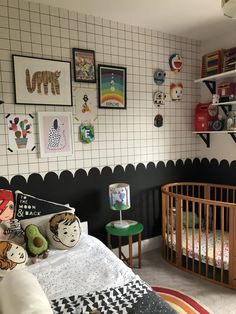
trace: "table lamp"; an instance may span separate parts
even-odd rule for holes
[[[109,185],[109,192],[110,208],[113,210],[119,210],[120,212],[120,220],[114,222],[113,225],[116,228],[126,228],[130,226],[129,222],[125,220],[122,220],[122,210],[126,210],[130,208],[130,188],[128,184],[126,183],[117,183]]]

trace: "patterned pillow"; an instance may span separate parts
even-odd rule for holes
[[[47,227],[47,236],[50,243],[54,248],[61,249],[68,249],[74,247],[79,241],[81,233],[81,229],[80,222],[79,218],[75,215],[67,212],[68,213],[63,213],[55,214],[49,221]]]
[[[9,190],[0,189],[0,223],[5,222],[3,221],[8,221],[13,218],[14,212],[14,205],[13,196],[13,192]]]
[[[66,211],[71,208],[66,205],[61,204],[49,201],[42,199],[26,194],[23,193],[19,191],[15,191],[16,196],[15,217],[16,218],[20,220],[25,219],[42,216],[45,215],[58,213],[62,211]]]
[[[23,269],[25,266],[28,259],[28,257],[27,253],[23,247],[19,245],[9,241],[0,241],[0,276],[4,276],[8,271]]]

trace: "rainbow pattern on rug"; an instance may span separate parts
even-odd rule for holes
[[[182,314],[211,314],[211,312],[203,306],[197,301],[190,297],[178,291],[167,288],[159,287],[152,287],[152,289],[156,292],[166,301],[175,309],[177,313]]]

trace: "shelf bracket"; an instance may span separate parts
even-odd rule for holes
[[[229,112],[232,111],[232,105],[222,105],[220,106],[227,118]]]
[[[207,81],[203,81],[208,88],[210,90],[211,94],[216,94],[216,82],[214,81],[209,81],[205,80]]]
[[[227,133],[230,134],[233,139],[235,142],[236,144],[236,134],[234,133]]]
[[[210,134],[208,133],[197,133],[205,143],[208,148],[210,147]]]

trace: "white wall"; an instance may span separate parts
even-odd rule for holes
[[[229,134],[210,134],[210,148],[207,148],[203,141],[200,146],[200,158],[206,157],[209,159],[215,158],[219,160],[219,161],[225,159],[230,162],[236,159],[236,144]],[[201,55],[203,55],[206,53],[214,51],[222,48],[225,49],[233,47],[236,45],[236,35],[233,30],[232,33],[228,33],[223,36],[214,38],[211,40],[206,42],[202,42]],[[211,95],[204,83],[200,83],[201,85],[201,102],[207,102],[211,100]],[[234,105],[233,109],[236,110],[236,106]],[[222,112],[220,108],[221,114]]]
[[[0,106],[0,163],[1,175],[10,178],[14,175],[21,174],[27,177],[32,172],[44,174],[50,171],[60,172],[68,168],[73,172],[80,168],[88,170],[92,167],[99,167],[121,165],[155,162],[191,158],[198,156],[200,139],[192,133],[194,108],[199,98],[200,90],[192,81],[199,76],[200,62],[200,43],[196,41],[137,27],[61,9],[22,0],[0,0],[0,94],[6,103]],[[73,83],[73,107],[22,105],[15,105],[14,100],[12,54],[41,57],[59,60],[71,61],[73,47],[95,50],[97,63],[127,67],[127,110],[112,110],[98,109],[98,118],[95,124],[95,141],[91,144],[82,144],[79,139],[79,124],[75,118],[78,113],[78,107],[76,103],[75,90],[79,88],[88,88],[97,92],[97,84]],[[37,127],[37,115],[38,111],[72,111],[73,118],[75,152],[72,157],[39,158],[39,143]],[[15,114],[31,114],[35,116],[36,150],[20,150],[8,151],[8,128],[5,117],[8,113]],[[158,111],[154,106],[152,100],[152,93],[158,89],[153,80],[153,71],[158,68],[163,68],[167,74],[166,83],[160,88],[168,94],[170,83],[175,82],[182,82],[184,87],[184,95],[182,101],[178,103],[167,101],[165,107],[158,110],[164,117],[164,127],[158,129],[153,126],[153,120]],[[176,74],[170,71],[168,63],[169,55],[175,52],[180,53],[183,57],[184,63],[183,70]]]

